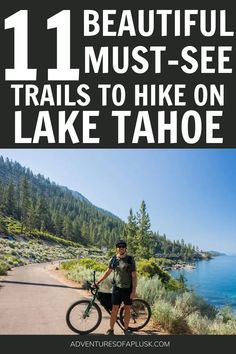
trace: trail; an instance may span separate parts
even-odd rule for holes
[[[76,283],[66,280],[60,272],[55,270],[55,266],[48,263],[42,264],[35,264],[15,268],[8,272],[8,276],[0,276],[0,334],[76,334],[68,328],[65,319],[66,311],[71,304],[76,301],[88,297],[87,291],[78,288]],[[99,334],[104,334],[109,327],[109,315],[103,310],[103,321],[94,333]],[[116,334],[124,334],[116,324],[115,331]],[[140,332],[140,334],[146,334],[146,332]]]

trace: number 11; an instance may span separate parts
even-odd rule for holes
[[[35,81],[37,76],[37,69],[32,69],[28,68],[28,10],[20,10],[6,19],[5,20],[5,29],[9,29],[14,28],[14,68],[8,69],[5,70],[5,77],[7,81]],[[72,69],[70,65],[70,10],[63,10],[47,20],[47,29],[57,28],[57,67],[54,69],[48,69],[48,81],[79,81],[79,69]]]

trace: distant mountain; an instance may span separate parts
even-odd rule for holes
[[[209,253],[213,256],[222,256],[227,254],[219,252],[217,251],[211,250],[207,252]]]
[[[75,197],[80,199],[80,200],[85,202],[91,205],[92,206],[93,206],[103,213],[112,217],[117,218],[120,220],[122,220],[119,217],[109,211],[106,210],[100,207],[96,206],[92,203],[80,193],[76,191],[72,191],[71,189],[71,192]]]

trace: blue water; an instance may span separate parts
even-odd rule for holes
[[[212,259],[207,261],[207,260],[196,262],[196,269],[186,269],[174,271],[170,272],[174,277],[178,277],[181,271],[183,273],[187,281],[187,285],[195,290],[196,293],[202,296],[210,303],[217,307],[221,307],[225,305],[230,305],[235,312],[236,310],[236,256],[219,256]]]

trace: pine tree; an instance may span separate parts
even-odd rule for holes
[[[128,250],[129,253],[135,255],[137,251],[138,245],[138,228],[136,216],[133,214],[132,207],[129,212],[128,221],[126,225],[125,224],[124,235],[127,242]]]
[[[45,197],[44,197],[42,193],[38,198],[36,203],[35,212],[36,215],[35,222],[36,227],[42,231],[47,230],[49,229],[50,221],[50,219],[49,208]]]
[[[21,222],[21,233],[23,233],[23,230],[26,223],[27,225],[27,221],[30,203],[30,195],[29,184],[27,179],[25,176],[21,178],[20,185],[20,204]]]
[[[0,216],[0,233],[6,234],[7,232],[7,226],[6,221],[2,218]]]
[[[64,219],[63,224],[63,228],[62,233],[63,231],[63,236],[67,239],[72,240],[73,238],[73,225],[71,220],[67,215]]]
[[[87,222],[84,222],[81,229],[81,233],[83,238],[87,240],[88,243],[90,239],[90,234],[89,223],[88,218],[87,220],[86,218]],[[98,242],[98,246],[101,247],[103,235],[103,230],[100,234],[100,236]],[[103,227],[99,228],[102,229],[102,228]]]
[[[63,224],[63,219],[61,215],[58,211],[56,211],[53,218],[54,228],[57,236],[61,236],[62,232]]]
[[[140,209],[138,213],[137,214],[138,225],[137,240],[137,251],[136,253],[138,257],[148,259],[152,256],[153,256],[154,250],[154,245],[150,227],[151,227],[151,225],[149,215],[146,210],[146,205],[144,201],[142,201]]]
[[[3,182],[2,184],[0,180],[0,212],[4,212],[4,187]],[[1,158],[0,160],[0,165],[1,163]]]
[[[15,214],[15,207],[16,209],[15,200],[15,195],[14,186],[11,180],[7,185],[4,192],[3,203],[3,208],[5,212],[8,216],[14,216]]]
[[[30,204],[28,210],[27,218],[26,221],[26,225],[29,229],[29,231],[31,231],[35,228],[36,218],[35,210],[33,206],[32,200],[31,199]]]
[[[86,243],[82,236],[81,231],[81,229],[80,224],[78,219],[75,219],[75,220],[72,225],[73,230],[72,232],[73,236],[73,240],[76,242],[78,242],[84,244]]]

